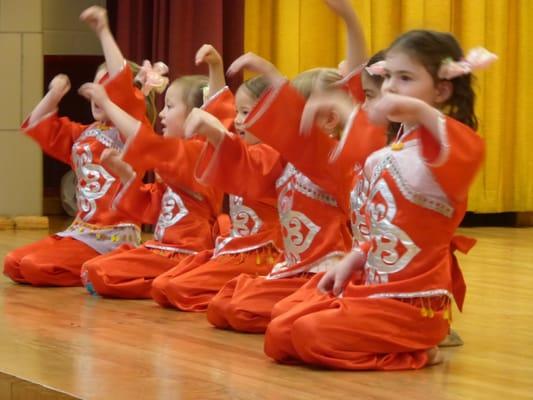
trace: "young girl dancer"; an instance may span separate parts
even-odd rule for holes
[[[273,320],[266,333],[265,348],[266,354],[280,362],[302,361],[306,363],[341,369],[414,369],[440,361],[437,345],[448,334],[452,296],[461,310],[465,293],[465,285],[453,252],[457,250],[468,251],[473,242],[453,236],[466,210],[468,188],[483,159],[483,141],[475,132],[477,121],[474,114],[474,93],[471,86],[471,71],[487,61],[486,53],[478,52],[464,61],[460,46],[451,34],[428,31],[411,31],[399,37],[387,50],[382,96],[369,110],[370,118],[377,122],[393,121],[403,123],[393,144],[369,156],[364,167],[364,176],[367,181],[367,198],[362,211],[368,221],[370,239],[361,243],[334,269],[326,273],[318,284],[319,292],[309,293],[307,298]],[[361,283],[351,278],[360,270],[365,278]]]

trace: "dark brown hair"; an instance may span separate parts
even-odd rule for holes
[[[412,30],[401,35],[392,43],[387,52],[396,51],[404,51],[411,57],[422,64],[433,78],[434,82],[437,83],[443,79],[438,77],[438,73],[443,61],[450,59],[457,61],[463,59],[463,52],[458,42],[452,34],[427,30]],[[453,86],[453,93],[443,106],[443,112],[453,118],[469,126],[475,130],[478,126],[478,122],[474,112],[475,94],[472,87],[472,82],[473,78],[471,74],[466,74],[449,80]]]
[[[386,51],[382,50],[374,54],[368,61],[365,66],[367,67],[372,65],[378,62],[385,60],[385,52]],[[384,79],[383,76],[379,75],[371,75],[365,70],[367,69],[363,69],[363,73],[379,88],[380,88],[382,84]]]

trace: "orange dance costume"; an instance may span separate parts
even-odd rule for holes
[[[476,241],[453,235],[466,211],[468,188],[482,162],[484,145],[481,138],[468,127],[451,118],[441,116],[438,141],[424,127],[416,127],[403,135],[399,142],[374,153],[367,159],[364,168],[364,184],[358,185],[358,198],[366,200],[358,206],[358,213],[365,218],[368,229],[367,241],[359,246],[368,253],[362,282],[350,281],[340,298],[308,290],[305,299],[272,320],[265,335],[265,353],[281,363],[298,361],[330,368],[357,370],[393,370],[422,368],[428,361],[427,350],[436,346],[449,332],[450,308],[451,298],[462,309],[466,288],[454,251],[467,252]],[[308,286],[315,288],[321,276],[317,276]]]
[[[129,215],[138,216],[146,224],[156,224],[154,238],[135,249],[121,248],[112,253],[94,259],[82,266],[87,279],[88,290],[106,297],[123,298],[152,298],[152,283],[155,278],[170,270],[182,261],[205,250],[213,248],[214,226],[221,209],[223,192],[198,183],[194,177],[194,171],[198,159],[205,145],[204,141],[175,138],[165,138],[155,133],[149,124],[142,124],[136,135],[130,138],[123,152],[123,160],[130,164],[136,173],[135,178],[125,184],[115,200],[116,208]],[[229,124],[234,111],[223,98],[228,94],[221,92],[204,105],[204,109]],[[146,171],[154,168],[158,178],[155,184],[143,184],[141,180]]]
[[[351,221],[354,247],[360,241],[368,240],[364,233],[368,231],[363,219],[357,216],[358,201],[356,189],[364,183],[362,168],[368,156],[386,145],[385,128],[371,125],[364,111],[358,107],[353,112],[339,141],[326,134],[315,125],[305,134],[298,132],[299,118],[306,101],[291,84],[286,83],[277,90],[270,100],[266,114],[260,118],[264,120],[278,121],[295,128],[283,130],[283,135],[272,135],[275,130],[260,132],[253,131],[258,137],[278,150],[284,157],[326,191],[334,196],[346,219]],[[273,318],[285,311],[303,299],[307,290],[314,291],[315,287],[306,285],[277,303],[271,312]],[[344,82],[355,100],[360,103],[365,100],[360,87],[360,68],[348,76]],[[286,110],[286,104],[290,104],[294,112],[292,120]],[[282,129],[280,125],[274,129]]]
[[[231,229],[228,235],[217,237],[214,250],[204,252],[195,257],[189,257],[154,281],[152,294],[154,299],[162,306],[174,307],[183,311],[205,312],[209,302],[228,281],[240,274],[254,276],[267,274],[277,260],[282,247],[281,232],[277,213],[275,192],[266,192],[255,197],[229,194],[229,215],[231,223]],[[277,155],[270,147],[261,144],[247,146],[248,153],[253,160],[278,175],[283,171]],[[241,175],[245,172],[237,169],[233,162],[217,166],[220,170],[215,179],[209,180],[208,185],[226,191],[243,180]],[[225,96],[218,96],[213,102],[233,102],[233,96],[227,87],[224,91]],[[204,173],[201,161],[199,165],[200,174]],[[227,181],[233,181],[230,186],[225,185]]]
[[[96,122],[88,126],[73,122],[53,112],[29,127],[28,118],[22,125],[22,130],[37,142],[45,152],[53,157],[70,165],[76,173],[78,213],[74,222],[68,229],[37,242],[17,249],[7,254],[4,263],[4,274],[17,282],[41,286],[81,286],[80,270],[83,263],[92,258],[109,252],[123,245],[134,247],[140,243],[140,233],[137,218],[128,216],[112,208],[111,204],[120,187],[120,182],[100,164],[100,158],[102,151],[107,148],[121,150],[124,146],[123,138],[115,127]],[[132,115],[142,121],[145,117],[145,106],[143,94],[133,87],[131,69],[126,65],[120,73],[110,79],[107,74],[101,81],[111,100]]]
[[[313,274],[327,270],[350,249],[352,240],[348,227],[346,212],[341,209],[337,198],[314,181],[315,176],[306,176],[299,167],[312,162],[314,155],[295,147],[295,139],[299,134],[300,118],[304,103],[301,97],[284,96],[287,84],[278,89],[272,90],[262,97],[247,118],[246,129],[260,140],[274,148],[273,155],[279,158],[284,171],[280,174],[252,158],[247,148],[237,136],[227,135],[218,147],[206,158],[204,171],[200,176],[205,181],[224,182],[226,191],[251,198],[268,191],[277,195],[279,217],[282,229],[284,249],[284,259],[273,267],[267,277],[255,277],[241,275],[227,283],[213,299],[209,305],[207,315],[209,321],[217,327],[247,332],[264,332],[270,320],[274,305],[294,292],[307,282]],[[222,170],[216,166],[234,164],[233,170],[240,172],[234,178],[230,171]],[[293,155],[300,150],[299,157],[294,157],[296,164],[291,164]],[[319,141],[323,136],[317,136]],[[320,146],[315,149],[321,151]]]

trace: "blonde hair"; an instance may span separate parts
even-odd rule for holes
[[[269,86],[269,82],[262,74],[247,80],[242,83],[241,87],[245,87],[248,91],[255,99],[259,99],[263,93]]]
[[[342,78],[337,69],[331,68],[315,68],[303,72],[297,75],[292,81],[293,85],[304,98],[308,99],[313,91],[322,91],[331,89],[334,84],[339,82]]]
[[[187,107],[187,113],[189,113],[193,108],[202,106],[204,102],[204,91],[208,86],[208,77],[203,75],[188,75],[175,79],[170,86],[179,86],[181,89],[182,100]]]

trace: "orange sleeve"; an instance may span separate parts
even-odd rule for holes
[[[216,149],[211,144],[206,147],[199,160],[196,171],[196,176],[199,181],[205,184],[212,185],[227,193],[254,199],[258,199],[266,197],[276,197],[276,181],[283,172],[283,164],[279,154],[273,149],[265,144],[247,145],[239,136],[228,132]]]
[[[342,81],[343,85],[350,94],[355,101],[362,104],[365,100],[365,96],[362,84],[362,80],[361,77],[364,66],[360,66],[348,74]]]
[[[29,116],[22,124],[21,129],[30,137],[37,142],[45,153],[63,162],[72,166],[71,157],[72,147],[75,141],[87,127],[87,125],[83,125],[72,121],[65,117],[59,118],[56,113],[47,116],[32,126],[29,126]]]
[[[361,107],[356,107],[350,116],[340,140],[332,153],[331,161],[335,167],[341,167],[347,165],[363,167],[367,157],[374,152],[386,146],[387,142],[386,128],[373,125],[369,122],[367,113]]]
[[[143,184],[141,179],[136,176],[129,182],[123,185],[120,191],[115,198],[113,202],[113,207],[125,214],[136,219],[136,220],[146,224],[152,224],[156,223],[160,212],[161,201],[166,188],[162,182]]]
[[[187,189],[205,195],[212,196],[212,191],[207,187],[199,183],[194,176],[194,171],[202,150],[206,145],[205,141],[192,139],[188,140],[175,137],[164,137],[156,134],[149,124],[142,124],[137,133],[129,139],[123,151],[123,160],[131,165],[138,175],[142,175],[145,171],[155,169],[163,178],[165,182],[172,190]]]
[[[142,121],[146,118],[146,105],[144,96],[140,90],[133,85],[133,75],[129,65],[125,64],[124,68],[115,76],[111,80],[107,74],[100,81],[103,85],[111,101],[126,112],[136,119]]]
[[[468,190],[483,160],[484,154],[484,143],[481,137],[469,127],[449,117],[441,116],[439,122],[438,139],[424,128],[421,129],[422,155],[428,165],[432,170],[433,175],[447,194],[455,200],[464,200],[468,194]]]
[[[222,122],[226,129],[231,130],[236,116],[235,102],[234,95],[228,87],[224,87],[210,98],[201,108],[214,116]]]
[[[305,100],[292,85],[287,83],[267,93],[254,108],[245,123],[245,128],[255,136],[277,150],[283,158],[290,162],[298,169],[320,186],[330,193],[338,193],[340,186],[347,187],[353,179],[353,163],[345,156],[334,163],[330,162],[331,155],[338,145],[338,141],[332,138],[322,131],[315,125],[305,136],[299,132],[301,116],[305,105]]]

